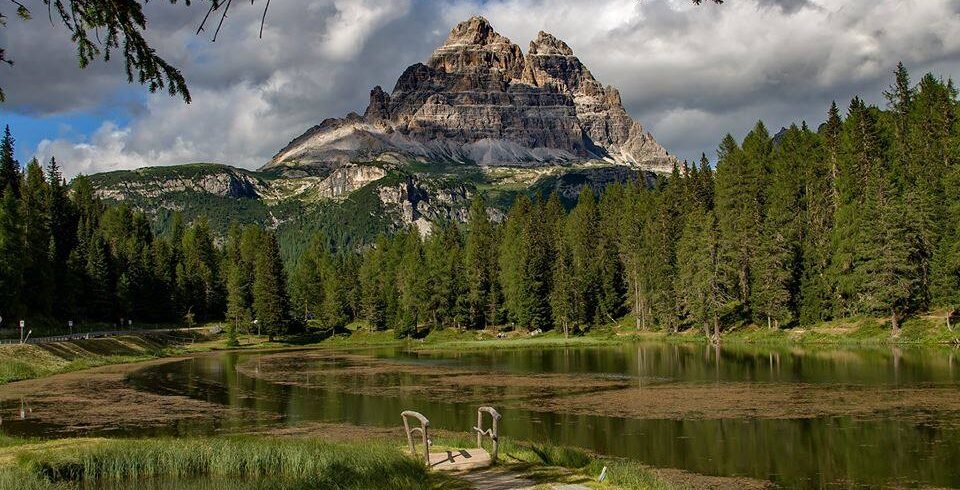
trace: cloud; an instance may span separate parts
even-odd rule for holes
[[[85,139],[52,139],[37,147],[38,155],[55,154],[68,170],[89,172],[116,167],[213,161],[257,168],[300,132],[326,118],[364,109],[370,88],[379,84],[390,90],[404,67],[427,58],[455,23],[477,13],[486,16],[497,30],[524,48],[540,29],[566,40],[599,80],[618,87],[629,112],[675,155],[692,159],[705,152],[710,156],[725,132],[740,136],[762,118],[772,130],[802,120],[819,124],[831,100],[843,101],[859,93],[878,104],[896,63],[902,60],[915,75],[928,70],[944,76],[960,75],[960,7],[955,0],[747,0],[695,7],[688,0],[451,0],[405,0],[390,2],[371,0],[325,0],[307,3],[273,2],[262,39],[258,38],[262,3],[235,5],[216,43],[209,42],[212,27],[199,37],[195,35],[202,8],[150,2],[148,35],[162,55],[184,71],[195,100],[190,106],[162,94],[130,99],[130,93],[144,93],[140,86],[126,86],[116,66],[99,63],[78,72],[64,38],[32,20],[30,30],[15,22],[5,29],[11,55],[30,52],[30,59],[16,65],[14,79],[3,79],[14,110],[37,117],[127,103],[132,116],[128,125],[120,128],[109,122]]]

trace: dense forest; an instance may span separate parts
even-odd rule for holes
[[[467,223],[441,223],[425,238],[413,229],[379,236],[373,244],[335,251],[321,235],[286,271],[274,232],[254,226],[233,226],[226,237],[215,237],[202,219],[188,225],[176,217],[169,231],[156,235],[144,214],[123,205],[104,206],[84,176],[65,184],[53,159],[44,169],[34,160],[22,170],[13,157],[13,139],[7,129],[0,152],[0,316],[28,319],[42,325],[60,324],[68,319],[91,322],[193,322],[220,318],[249,329],[254,323],[272,336],[303,328],[336,329],[357,321],[404,336],[444,327],[473,329],[504,325],[575,332],[633,315],[637,328],[673,331],[700,329],[716,337],[723,329],[750,323],[780,329],[862,314],[888,318],[895,336],[904,317],[936,307],[960,306],[960,109],[954,84],[928,74],[915,85],[900,65],[883,110],[854,97],[844,113],[833,103],[819,129],[793,125],[772,136],[761,122],[739,143],[729,135],[720,144],[714,166],[707,159],[678,168],[651,187],[642,182],[609,186],[599,193],[585,187],[573,209],[566,209],[556,196],[520,196],[501,222],[492,221],[481,195],[474,198]]]

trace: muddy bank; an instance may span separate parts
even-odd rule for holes
[[[638,419],[738,419],[749,418],[794,419],[845,416],[864,418],[893,416],[928,424],[960,424],[960,391],[953,386],[935,385],[904,388],[821,383],[747,382],[642,384],[641,380],[582,375],[546,374],[528,375],[470,370],[381,359],[366,355],[323,351],[272,354],[241,364],[237,369],[246,376],[279,384],[326,389],[360,395],[394,397],[411,395],[451,403],[498,403],[534,411]]]
[[[164,396],[134,390],[125,383],[125,377],[133,371],[155,365],[185,359],[181,357],[156,360],[130,364],[111,365],[36,379],[17,382],[0,386],[0,427],[17,425],[27,419],[49,428],[51,433],[122,432],[125,427],[148,428],[162,428],[175,424],[194,421],[203,422],[249,417],[263,418],[270,415],[243,411],[181,396]]]
[[[317,351],[282,353],[263,357],[243,363],[236,369],[244,375],[277,384],[326,389],[352,394],[372,396],[415,396],[448,403],[497,403],[575,395],[588,396],[592,393],[626,388],[630,384],[623,380],[592,376],[580,376],[557,374],[521,375],[498,372],[486,372],[433,365],[414,364],[381,359],[370,356],[322,350]]]

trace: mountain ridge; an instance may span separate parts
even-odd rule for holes
[[[351,113],[341,118],[328,118],[304,132],[279,151],[261,170],[336,166],[348,162],[380,160],[439,161],[486,166],[537,166],[599,161],[668,173],[677,162],[643,127],[625,112],[618,89],[598,82],[565,42],[543,31],[531,42],[525,56],[520,47],[495,31],[486,19],[476,16],[455,26],[442,46],[438,47],[425,63],[415,63],[402,72],[390,94],[378,86],[371,90],[369,103],[363,115]]]

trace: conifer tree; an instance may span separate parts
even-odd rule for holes
[[[721,317],[725,303],[720,282],[720,253],[718,239],[718,227],[713,213],[699,208],[691,211],[678,244],[678,283],[682,292],[682,301],[683,308],[695,328],[701,328],[706,337],[718,340],[721,327]]]
[[[24,230],[25,255],[22,259],[24,263],[24,284],[32,293],[23,297],[29,316],[47,318],[51,315],[54,286],[50,256],[51,236],[48,210],[46,205],[47,185],[40,164],[34,158],[27,166],[25,179],[21,194],[21,201]]]
[[[499,259],[500,283],[504,300],[504,305],[510,322],[517,324],[521,322],[523,304],[525,263],[529,259],[524,236],[530,216],[532,204],[528,197],[521,195],[515,201],[509,212],[503,225],[503,233],[499,249]]]
[[[5,126],[3,137],[0,140],[0,188],[4,192],[9,188],[17,199],[20,195],[20,188],[21,180],[19,163],[15,160],[14,145],[15,141],[11,134],[9,125]]]
[[[822,133],[824,140],[825,156],[829,170],[828,176],[831,200],[835,213],[840,204],[840,195],[838,187],[838,182],[840,178],[841,133],[843,123],[840,117],[839,108],[834,100],[829,108],[827,121],[824,124]]]
[[[769,327],[777,329],[794,321],[798,290],[801,229],[802,183],[800,179],[800,166],[806,157],[804,149],[803,132],[794,125],[784,134],[773,157],[773,171],[771,175],[761,233],[759,239],[756,261],[752,270],[751,302],[756,322],[765,322]]]
[[[598,319],[599,273],[595,255],[598,248],[599,239],[597,230],[598,214],[595,195],[591,188],[585,187],[579,194],[577,205],[568,215],[565,225],[565,238],[570,249],[574,282],[573,306],[571,315],[574,322],[583,325],[592,325]]]
[[[21,294],[23,290],[23,278],[22,261],[24,246],[22,220],[20,216],[20,207],[11,186],[8,185],[0,197],[0,315],[9,321],[21,318],[24,313],[21,301]]]
[[[496,260],[495,255],[493,228],[488,217],[485,203],[482,197],[478,194],[471,203],[467,227],[467,235],[464,253],[464,268],[467,306],[467,314],[469,325],[474,328],[484,328],[493,320],[490,316],[488,310],[493,283],[498,280],[494,266]]]
[[[409,229],[401,238],[400,258],[397,268],[397,289],[398,299],[395,323],[395,335],[399,338],[410,336],[416,333],[423,319],[422,307],[424,299],[424,263],[421,237],[416,229]]]
[[[553,320],[556,328],[561,329],[566,338],[574,326],[572,323],[573,305],[575,298],[572,257],[569,247],[565,240],[560,239],[557,244],[552,280],[552,289],[550,295],[550,303]]]
[[[739,301],[739,308],[745,312],[749,306],[751,267],[755,258],[755,248],[759,234],[759,213],[757,197],[758,177],[753,173],[757,166],[751,163],[732,137],[728,134],[722,142],[718,154],[718,162],[716,172],[715,210],[719,234],[719,248],[721,256],[720,282]],[[763,137],[759,134],[755,139]]]
[[[361,307],[360,314],[370,325],[375,330],[381,330],[386,328],[387,320],[386,301],[384,291],[384,282],[390,274],[386,257],[388,242],[379,239],[377,244],[365,252],[359,272],[359,279],[361,291]]]
[[[289,302],[286,291],[284,273],[279,250],[275,235],[270,232],[262,232],[260,239],[260,246],[257,251],[254,270],[253,295],[253,307],[255,316],[263,331],[267,333],[270,340],[289,331]]]
[[[63,312],[72,311],[73,307],[71,284],[72,280],[67,276],[69,271],[67,265],[70,253],[76,245],[76,227],[73,214],[67,194],[67,189],[55,158],[51,157],[47,170],[47,183],[46,207],[48,214],[48,222],[51,233],[50,253],[53,279],[55,287],[55,296],[60,299]]]
[[[544,203],[538,199],[525,226],[522,242],[527,252],[522,273],[520,307],[517,323],[529,329],[548,329],[553,325],[550,308],[550,293],[553,270],[552,223],[547,222]]]
[[[889,316],[893,336],[899,336],[901,320],[917,306],[917,291],[920,284],[920,273],[918,265],[911,253],[911,247],[906,234],[907,226],[903,202],[890,192],[888,177],[878,175],[871,191],[876,200],[874,204],[865,208],[866,218],[859,234],[858,253],[860,259],[854,272],[859,287],[858,298],[866,312]]]
[[[321,319],[324,326],[334,332],[341,330],[348,324],[348,317],[346,281],[347,271],[342,261],[328,256],[321,266],[325,269],[322,282],[323,294],[322,299]]]

